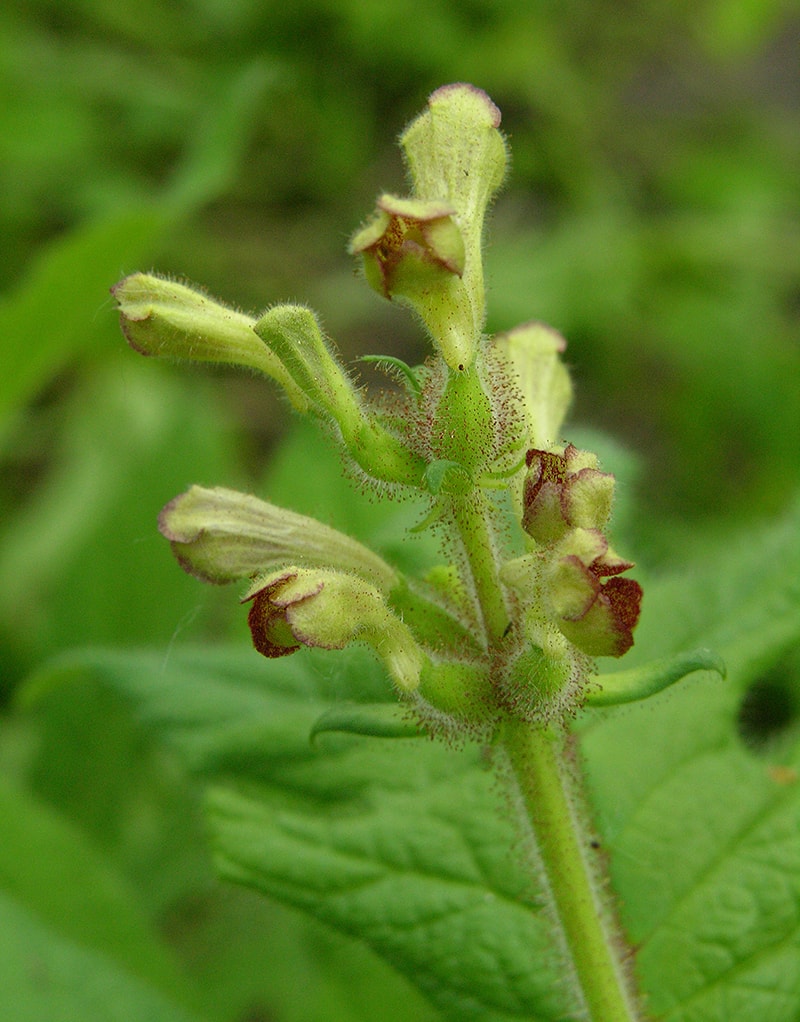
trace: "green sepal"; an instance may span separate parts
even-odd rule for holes
[[[394,703],[383,703],[361,704],[348,702],[331,707],[316,720],[310,731],[310,737],[312,741],[320,734],[327,732],[340,732],[382,738],[403,738],[424,737],[427,733],[408,713],[401,705]]]
[[[463,466],[457,462],[447,459],[437,459],[429,464],[425,470],[424,477],[428,491],[435,496],[442,492],[454,494],[466,494],[472,486],[472,480],[469,474]]]
[[[480,372],[473,370],[449,372],[444,389],[439,399],[431,426],[431,445],[434,458],[455,460],[471,474],[482,473],[491,457],[495,436],[495,414]]]
[[[411,630],[417,640],[440,652],[445,649],[454,654],[469,655],[480,655],[480,646],[466,624],[456,616],[458,612],[456,608],[461,601],[460,581],[456,575],[448,587],[443,578],[444,573],[440,573],[438,586],[435,592],[432,586],[410,585],[406,579],[401,579],[391,592],[387,600],[391,608]]]
[[[690,674],[702,670],[715,671],[723,680],[727,674],[726,666],[721,656],[712,650],[702,648],[690,652],[686,652],[663,658],[637,668],[602,675],[599,680],[602,687],[587,695],[585,705],[592,707],[604,707],[632,702],[654,695]]]

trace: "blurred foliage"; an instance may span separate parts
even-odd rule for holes
[[[396,134],[438,84],[465,79],[485,88],[502,109],[514,156],[508,186],[497,202],[488,251],[491,329],[536,317],[564,332],[578,393],[573,421],[614,434],[640,461],[619,517],[643,562],[690,561],[691,552],[787,505],[800,480],[800,92],[796,71],[800,18],[789,0],[713,0],[634,3],[530,0],[433,0],[410,7],[396,0],[199,0],[126,2],[10,0],[0,8],[0,463],[0,690],[7,699],[28,672],[56,651],[84,644],[149,645],[168,654],[172,642],[247,636],[235,599],[181,576],[154,527],[162,503],[194,481],[283,493],[312,512],[326,509],[283,457],[270,474],[268,457],[289,421],[285,404],[250,377],[154,366],[124,349],[107,290],[124,273],[152,267],[202,283],[219,296],[254,311],[286,298],[314,305],[347,356],[389,350],[413,362],[426,357],[415,323],[363,287],[343,250],[380,189],[403,189]],[[174,764],[146,744],[124,710],[88,694],[80,704],[52,705],[45,721],[8,716],[0,728],[0,762],[14,787],[7,797],[18,848],[36,847],[44,827],[60,857],[85,860],[87,878],[114,872],[106,897],[125,907],[112,940],[129,941],[139,966],[126,977],[102,971],[95,994],[125,986],[143,1017],[155,1009],[138,987],[146,979],[173,1004],[156,1015],[237,1021],[389,1017],[380,1005],[399,1004],[395,1019],[424,1017],[411,992],[362,951],[282,909],[215,888],[187,783]],[[96,973],[94,958],[70,962],[69,905],[58,917],[16,920],[34,956],[46,924],[59,931],[65,972]],[[160,931],[166,958],[142,951],[142,926]],[[194,991],[174,979],[170,955],[180,958]],[[78,994],[62,1017],[89,1019]],[[31,1001],[14,1022],[46,1010]],[[381,542],[390,549],[392,520],[386,517]]]

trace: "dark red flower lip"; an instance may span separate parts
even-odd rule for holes
[[[323,589],[323,582],[318,582],[306,593],[289,597],[281,597],[281,591],[288,582],[292,582],[298,577],[296,573],[288,571],[270,580],[269,584],[246,597],[243,602],[253,602],[247,617],[255,649],[265,657],[274,658],[285,656],[297,651],[301,645],[309,643],[308,637],[297,634],[292,623],[292,608],[305,602],[317,595]]]

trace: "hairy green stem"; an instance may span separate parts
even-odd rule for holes
[[[602,884],[587,858],[590,843],[582,838],[583,825],[575,808],[577,792],[571,790],[574,782],[565,755],[563,737],[542,728],[535,728],[523,721],[509,718],[502,723],[497,736],[498,752],[511,785],[521,824],[532,838],[539,869],[551,902],[551,907],[576,984],[587,1022],[633,1022],[641,1018],[620,962],[619,941],[609,912],[602,904]]]
[[[454,505],[455,517],[461,539],[469,561],[471,574],[480,608],[488,641],[490,645],[502,638],[509,622],[509,615],[498,578],[496,558],[488,521],[485,495],[477,489],[468,498],[457,501]]]
[[[610,913],[603,905],[602,882],[589,861],[590,846],[578,808],[580,803],[562,735],[508,715],[499,726],[495,739],[496,753],[511,787],[521,830],[530,836],[534,844],[538,878],[547,893],[564,952],[576,982],[576,998],[582,1005],[581,1018],[589,1022],[636,1022],[640,1017],[617,951],[620,942]],[[508,623],[508,612],[497,574],[497,564],[483,493],[455,506],[459,531],[465,547],[490,646],[497,644],[503,638]]]

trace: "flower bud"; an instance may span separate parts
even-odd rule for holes
[[[429,199],[445,199],[458,211],[459,221],[470,234],[465,239],[468,251],[479,247],[483,221],[490,199],[504,181],[507,159],[505,144],[499,129],[501,113],[484,91],[470,85],[458,83],[439,88],[429,97],[428,108],[411,123],[401,137],[416,195]]]
[[[401,139],[413,183],[413,198],[402,199],[384,194],[379,201],[377,217],[354,237],[350,250],[364,255],[367,280],[388,298],[396,295],[408,301],[420,315],[451,371],[462,372],[473,365],[485,322],[485,301],[481,248],[483,222],[490,199],[503,180],[506,162],[505,144],[499,131],[500,113],[486,94],[472,86],[460,84],[440,88],[429,97],[428,108],[409,125]]]
[[[501,113],[484,91],[470,85],[458,83],[439,88],[429,97],[428,108],[413,121],[400,138],[414,186],[414,194],[423,198],[445,200],[456,209],[455,219],[463,235],[465,258],[457,316],[452,316],[451,334],[437,337],[450,369],[470,368],[485,322],[485,295],[482,259],[483,222],[491,199],[504,179],[507,161],[505,142],[499,130]]]
[[[553,329],[540,323],[530,322],[519,326],[509,331],[495,335],[493,345],[504,357],[520,389],[522,400],[522,410],[526,423],[527,445],[545,448],[557,442],[563,421],[571,401],[572,391],[570,377],[560,357],[566,348],[566,340]]]
[[[559,539],[572,529],[602,529],[607,523],[610,516],[615,482],[613,475],[598,471],[596,456],[588,452],[581,452],[570,443],[561,452],[532,449],[527,452],[526,461],[528,468],[523,491],[523,528],[538,544],[548,544]]]
[[[339,650],[353,641],[363,641],[371,645],[381,658],[394,682],[401,690],[409,692],[417,689],[425,657],[410,631],[388,607],[378,589],[356,575],[340,571],[292,566],[257,580],[242,600],[252,603],[248,620],[255,648],[266,657],[273,658],[294,653],[301,645]]]
[[[122,330],[129,344],[141,354],[174,359],[235,365],[254,369],[276,380],[284,388],[295,407],[302,411],[307,410],[308,402],[289,376],[278,358],[267,348],[254,331],[255,320],[220,303],[185,285],[151,275],[136,272],[113,287],[110,291],[118,303]]]
[[[378,201],[378,211],[373,220],[353,237],[350,246],[351,253],[362,254],[366,278],[372,287],[389,299],[396,297],[408,304],[419,314],[447,362],[453,369],[468,366],[474,357],[474,325],[471,301],[462,279],[465,263],[464,239],[453,217],[456,209],[441,200],[404,199],[384,194]]]
[[[282,568],[288,563],[309,567],[329,567],[358,574],[386,595],[400,582],[396,572],[375,553],[351,538],[313,519],[262,501],[255,497],[219,487],[208,489],[196,485],[166,504],[159,517],[159,530],[170,541],[174,555],[186,571],[207,581],[221,583],[247,578]]]

